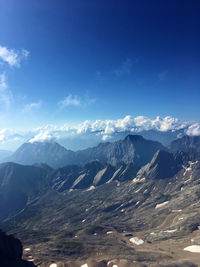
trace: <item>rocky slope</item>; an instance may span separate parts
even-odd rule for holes
[[[90,184],[81,183],[82,189],[60,187],[58,181],[60,176],[63,182],[71,177],[75,167],[71,166],[68,170],[64,169],[57,170],[56,178],[52,182],[51,188],[39,198],[27,205],[25,209],[15,216],[1,223],[1,227],[16,233],[31,250],[31,254],[35,260],[36,264],[40,263],[44,266],[48,266],[53,262],[59,265],[64,263],[70,266],[80,266],[86,263],[90,266],[98,266],[96,262],[109,266],[116,264],[120,266],[198,266],[200,262],[198,255],[183,250],[184,248],[193,245],[200,246],[200,232],[199,228],[200,222],[200,161],[197,155],[178,152],[173,154],[159,151],[154,156],[150,163],[145,166],[145,175],[139,171],[134,178],[130,175],[131,171],[128,166],[122,165],[122,169],[118,168],[115,172],[116,178],[107,183],[103,180],[107,177],[105,167],[98,162],[90,163],[88,167],[80,168],[77,172],[84,172],[88,177],[92,177]],[[130,180],[126,179],[119,180],[125,169]],[[91,183],[101,181],[101,178],[104,183],[91,187]],[[167,176],[161,169],[166,164]],[[108,176],[111,171],[112,166],[108,165]],[[167,172],[170,165],[175,167]]]

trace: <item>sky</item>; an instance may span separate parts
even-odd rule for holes
[[[135,118],[142,116],[154,121],[158,115],[162,118],[177,118],[183,122],[187,121],[200,123],[200,15],[200,0],[153,0],[58,0],[1,0],[0,5],[0,148],[5,147],[6,137],[8,132],[17,139],[21,132],[31,132],[42,127],[65,127],[81,125],[90,121],[90,125],[98,120],[101,124],[109,120],[115,121],[122,120],[128,116]]]

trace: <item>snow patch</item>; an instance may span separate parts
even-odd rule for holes
[[[132,181],[132,183],[145,182],[146,180],[146,178],[144,177],[142,178],[134,178]]]
[[[139,237],[133,237],[130,239],[128,240],[134,244],[139,245],[141,245],[145,242],[143,240],[138,238]]]
[[[32,249],[30,248],[25,248],[24,251],[30,251]]]
[[[114,231],[109,231],[105,233],[108,235],[114,233],[112,232]]]
[[[86,191],[90,191],[95,189],[95,185],[94,187],[93,185],[89,187]]]
[[[162,207],[169,203],[169,201],[167,201],[156,205],[155,209],[161,208]]]
[[[180,209],[178,210],[172,210],[172,212],[181,212],[183,210]]]
[[[171,230],[166,230],[163,232],[168,233],[172,233],[177,231],[177,229],[173,229]]]
[[[200,245],[193,245],[189,246],[183,249],[186,251],[198,253],[200,253]]]

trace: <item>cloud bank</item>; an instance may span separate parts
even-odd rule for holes
[[[101,120],[91,121],[87,120],[80,124],[76,125],[72,125],[64,124],[63,126],[59,127],[55,125],[46,125],[35,129],[31,129],[24,132],[18,132],[11,129],[0,129],[0,145],[15,142],[19,145],[25,142],[40,142],[56,140],[58,141],[63,140],[70,140],[80,138],[83,140],[91,140],[94,138],[99,141],[106,141],[121,134],[127,134],[129,133],[134,134],[138,134],[143,131],[155,130],[156,131],[165,133],[169,131],[178,135],[175,136],[179,137],[180,132],[191,136],[200,135],[200,124],[196,122],[190,122],[182,121],[177,118],[167,116],[163,118],[158,116],[154,120],[144,116],[131,117],[133,116],[126,116],[120,119],[114,120]]]

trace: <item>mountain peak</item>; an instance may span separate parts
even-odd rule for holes
[[[173,156],[173,154],[166,151],[160,150],[158,150],[155,154],[150,162],[151,163],[146,164],[138,173],[138,175],[142,177],[146,177],[150,179],[163,179],[172,177],[177,173],[179,169],[176,161]]]
[[[127,135],[124,140],[131,141],[132,142],[137,141],[141,141],[145,139],[140,135]]]
[[[74,152],[68,150],[59,144],[57,142],[53,141],[52,142],[48,140],[47,142],[38,142],[40,141],[32,142],[27,142],[21,145],[12,156],[7,159],[7,161],[12,161],[18,163],[27,165],[31,165],[37,163],[45,163],[54,168],[59,167],[60,167],[73,163],[69,160],[71,160],[74,153]]]

